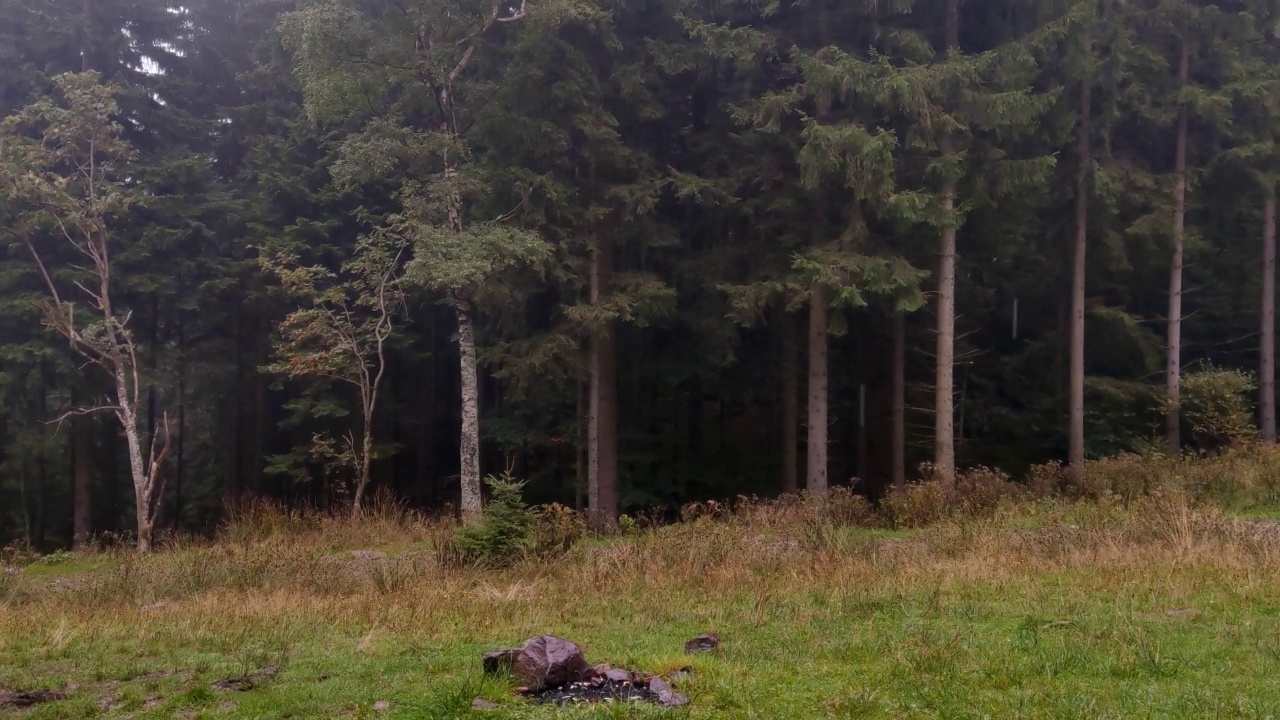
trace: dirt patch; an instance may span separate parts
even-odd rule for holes
[[[212,683],[213,688],[219,690],[226,690],[242,692],[247,691],[272,679],[280,673],[280,667],[274,664],[268,664],[259,669],[247,674],[219,680]]]
[[[23,709],[33,707],[40,704],[66,699],[65,693],[46,691],[30,691],[28,692],[0,692],[0,710],[13,709]]]

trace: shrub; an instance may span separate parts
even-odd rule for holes
[[[866,527],[877,525],[877,518],[873,508],[865,496],[856,493],[850,488],[842,486],[830,487],[825,498],[818,498],[821,502],[821,513],[824,518],[835,525],[843,527],[847,526]]]
[[[550,557],[563,554],[569,550],[585,533],[587,525],[583,515],[563,505],[555,503],[534,510],[529,543],[529,551],[537,557]],[[618,525],[622,526],[622,518]]]
[[[891,490],[882,500],[882,510],[893,525],[900,528],[910,528],[921,527],[936,523],[944,517],[946,510],[946,495],[941,481],[931,480]]]
[[[1252,374],[1243,371],[1217,368],[1209,365],[1202,369],[1185,375],[1182,380],[1180,406],[1182,415],[1196,448],[1202,452],[1217,453],[1240,441],[1256,436],[1250,394],[1256,388]]]
[[[977,467],[957,474],[953,504],[960,510],[969,514],[977,514],[994,509],[1007,499],[1016,499],[1024,494],[1023,488],[1012,481],[1005,472],[984,467]]]
[[[1069,476],[1067,471],[1059,460],[1042,464],[1034,465],[1029,468],[1026,480],[1026,487],[1033,497],[1042,498],[1051,497],[1061,492],[1067,484]]]
[[[515,480],[508,472],[500,477],[488,477],[486,482],[491,492],[491,497],[481,518],[462,524],[454,534],[454,542],[463,562],[482,562],[488,564],[504,565],[518,560],[529,546],[534,523],[535,515],[526,505],[521,494],[525,482]]]

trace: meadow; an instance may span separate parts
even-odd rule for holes
[[[1051,467],[1018,484],[987,470],[969,474],[953,497],[926,482],[873,508],[853,494],[689,506],[677,523],[626,522],[615,537],[577,536],[569,512],[542,513],[562,536],[555,552],[529,552],[502,564],[458,562],[450,553],[453,523],[411,513],[384,499],[361,521],[258,504],[238,509],[215,539],[173,539],[150,556],[112,548],[35,558],[11,550],[0,578],[0,694],[49,690],[62,698],[0,713],[25,718],[938,718],[1277,717],[1280,693],[1280,523],[1273,518],[1280,478],[1280,453],[1246,447],[1215,459],[1122,458],[1093,464],[1077,485],[1063,493]],[[517,696],[511,678],[482,674],[480,654],[548,632],[582,644],[590,660],[657,674],[692,668],[677,688],[692,700],[680,709],[618,704],[571,708],[537,705]],[[719,653],[686,656],[683,641],[713,629],[724,638]],[[476,697],[498,704],[494,709],[472,710]]]

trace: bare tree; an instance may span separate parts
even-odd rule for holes
[[[168,415],[162,414],[159,427],[145,448],[138,413],[144,382],[140,376],[136,343],[128,327],[130,312],[120,310],[113,301],[112,222],[130,207],[135,195],[119,168],[135,154],[112,119],[117,111],[114,89],[101,83],[96,73],[88,72],[55,77],[59,99],[43,99],[4,121],[0,134],[0,179],[4,194],[20,211],[13,230],[31,257],[48,295],[42,306],[48,325],[68,340],[73,351],[104,370],[112,380],[113,394],[99,404],[72,409],[65,417],[107,411],[119,420],[125,437],[135,497],[138,549],[145,552],[152,548],[155,524],[164,493],[164,468],[170,445]],[[79,258],[75,261],[56,262],[58,241]]]
[[[355,387],[360,401],[361,422],[359,439],[351,429],[343,439],[345,447],[324,453],[353,472],[352,514],[357,517],[362,512],[364,496],[369,485],[374,455],[374,418],[387,365],[386,346],[395,329],[395,316],[403,308],[405,295],[401,283],[407,244],[388,233],[375,233],[360,240],[353,256],[337,274],[319,265],[299,266],[296,256],[287,253],[267,254],[260,258],[265,269],[279,278],[287,294],[304,303],[281,322],[276,362],[268,369],[290,377],[326,377]],[[331,438],[316,437],[317,450],[332,449]]]

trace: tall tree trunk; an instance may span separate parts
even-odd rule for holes
[[[249,475],[250,490],[255,493],[262,493],[265,485],[266,427],[267,403],[267,379],[265,374],[254,369],[253,394],[252,440]],[[260,357],[260,363],[264,365],[268,354],[264,351]]]
[[[39,550],[44,547],[45,539],[45,508],[48,491],[47,464],[47,441],[42,437],[37,458],[37,473],[36,506],[34,517],[33,547]]]
[[[1185,105],[1179,109],[1175,155],[1174,213],[1172,235],[1172,257],[1169,288],[1166,383],[1168,407],[1166,418],[1165,438],[1167,451],[1173,456],[1181,453],[1180,414],[1181,338],[1184,237],[1186,198],[1186,161],[1188,125],[1188,111]],[[1189,59],[1187,42],[1185,36],[1179,40],[1179,62],[1178,77],[1180,86],[1186,86],[1189,76]]]
[[[1092,161],[1090,136],[1091,94],[1092,88],[1091,79],[1087,74],[1082,82],[1079,100],[1079,121],[1077,143],[1077,165],[1075,184],[1075,232],[1072,257],[1069,386],[1069,472],[1077,481],[1085,458],[1084,413],[1084,388],[1086,267],[1088,208],[1088,172]],[[1084,36],[1085,56],[1091,58],[1092,53],[1091,38],[1087,30]]]
[[[891,381],[892,409],[892,483],[895,488],[904,488],[906,484],[905,431],[905,314],[899,311],[893,315],[892,349],[892,377]]]
[[[362,514],[365,498],[371,477],[373,445],[372,428],[372,418],[366,413],[361,439],[360,462],[356,487],[353,500],[352,511],[353,519],[358,519]]]
[[[458,343],[460,355],[461,402],[460,474],[461,496],[461,510],[464,520],[480,516],[483,506],[480,467],[479,396],[478,364],[471,304],[458,296],[455,300],[458,325]]]
[[[590,374],[588,412],[588,502],[592,526],[598,531],[609,530],[617,519],[618,468],[617,447],[617,409],[618,401],[616,348],[612,327],[607,327],[592,336],[590,343]],[[612,251],[612,239],[607,232],[596,232],[596,246],[591,256],[590,279],[590,301],[593,305],[600,304],[607,297],[613,262]]]
[[[151,500],[151,490],[138,423],[137,413],[121,369],[116,380],[118,403],[117,415],[123,427],[129,459],[130,472],[134,490],[137,537],[137,549],[141,552],[148,552],[152,549],[154,524],[154,504]]]
[[[71,428],[72,432],[71,444],[73,487],[73,547],[79,548],[87,544],[92,535],[92,468],[89,420],[81,417],[73,420]],[[71,401],[73,407],[78,405],[74,386]]]
[[[1277,440],[1276,427],[1275,368],[1275,292],[1277,192],[1275,188],[1267,187],[1264,205],[1262,301],[1261,323],[1260,384],[1261,432],[1264,441],[1273,443]]]
[[[590,434],[588,412],[588,384],[579,379],[576,390],[575,406],[576,426],[579,441],[575,444],[575,466],[574,504],[575,509],[580,511],[584,509],[587,490],[589,483],[588,443]]]
[[[782,430],[781,434],[782,488],[783,493],[796,493],[799,487],[798,429],[799,419],[799,398],[798,357],[799,353],[793,315],[784,311],[781,320],[782,335],[781,344],[781,414]]]
[[[948,227],[943,233],[940,241],[935,371],[935,440],[934,467],[943,483],[949,488],[954,481],[955,465],[954,394],[955,285],[956,235],[954,227]],[[943,187],[943,210],[949,213],[954,209],[954,183],[948,181]]]
[[[806,487],[809,492],[820,495],[826,494],[828,483],[828,380],[829,322],[827,305],[821,290],[811,290],[808,352],[809,364],[808,374],[807,473]]]
[[[229,505],[238,501],[242,483],[241,477],[242,459],[241,433],[243,405],[244,374],[242,358],[241,308],[238,302],[231,307],[231,337],[232,363],[234,371],[234,388],[227,394],[228,420],[226,434],[226,442],[224,492],[224,503]]]
[[[179,325],[180,364],[178,370],[178,430],[174,484],[173,519],[172,529],[176,533],[181,532],[182,494],[182,488],[185,471],[185,414],[186,392],[186,359],[182,349],[182,329]]]
[[[18,472],[19,496],[23,511],[24,537],[26,541],[28,550],[37,550],[34,546],[33,525],[33,519],[28,494],[28,485],[27,481],[28,473],[27,451],[24,447]]]
[[[952,219],[948,217],[948,223],[941,236],[939,248],[938,298],[935,368],[935,442],[934,467],[948,490],[954,481],[955,463],[954,388],[956,228]],[[958,0],[946,0],[946,55],[958,48]],[[956,184],[953,178],[947,178],[941,187],[943,211],[949,216],[955,207]],[[939,145],[944,156],[950,154],[954,148],[950,137],[943,137]]]

